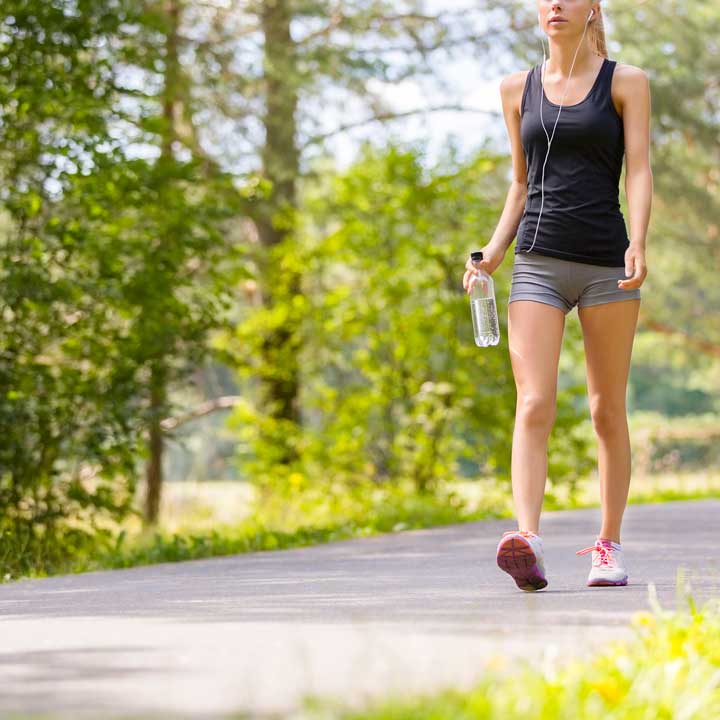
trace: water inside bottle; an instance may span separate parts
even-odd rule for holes
[[[473,298],[470,303],[475,340],[476,345],[480,347],[485,347],[499,344],[499,327],[496,303],[494,297],[487,298]]]

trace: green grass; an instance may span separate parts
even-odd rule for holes
[[[166,533],[159,531],[141,535],[125,547],[121,546],[108,553],[86,562],[85,569],[126,567],[157,562],[174,561],[254,551],[274,550],[320,544],[345,539],[487,519],[511,516],[511,511],[501,504],[489,505],[467,513],[461,498],[453,493],[419,496],[401,492],[389,491],[346,512],[338,512],[338,521],[324,521],[317,517],[308,524],[301,524],[299,517],[285,518],[291,529],[283,530],[276,518],[259,519],[255,516],[248,517],[237,526],[229,526],[203,533]]]
[[[171,562],[238,553],[292,548],[398,531],[504,518],[513,521],[514,511],[510,494],[502,489],[488,490],[480,503],[471,504],[458,488],[436,495],[418,496],[401,490],[378,494],[376,498],[328,513],[329,517],[339,517],[335,522],[323,519],[321,510],[313,516],[307,511],[308,524],[302,524],[302,513],[287,516],[282,519],[249,517],[237,525],[229,525],[199,533],[184,531],[168,533],[161,530],[141,533],[125,544],[126,538],[109,552],[73,564],[70,571],[79,572],[95,569],[128,567],[163,562]],[[630,503],[644,503],[703,498],[720,496],[716,489],[666,490],[631,495]],[[559,510],[599,506],[597,500],[580,498],[561,500],[549,493],[543,509]],[[291,499],[285,499],[286,505],[291,506]]]
[[[117,537],[117,541],[91,554],[76,555],[63,564],[37,568],[23,577],[38,577],[65,572],[77,572],[128,567],[164,562],[172,562],[247,552],[264,551],[320,544],[345,539],[418,528],[424,528],[474,520],[507,516],[511,513],[504,504],[496,505],[491,504],[466,514],[464,501],[454,492],[442,492],[436,495],[417,496],[404,489],[393,488],[383,492],[361,493],[350,499],[337,497],[325,509],[317,499],[278,498],[274,500],[283,510],[267,514],[269,503],[263,503],[264,512],[251,515],[235,525],[224,525],[212,530],[167,532],[161,528],[131,533],[124,531]],[[15,579],[5,574],[4,582]]]
[[[706,720],[720,717],[720,599],[714,598],[698,608],[689,593],[683,597],[678,610],[668,611],[660,607],[651,584],[651,612],[637,612],[632,619],[633,637],[628,640],[616,640],[600,653],[588,659],[532,665],[528,660],[512,660],[512,670],[504,669],[502,663],[487,670],[470,690],[447,689],[410,698],[391,695],[375,701],[360,711],[316,696],[305,697],[303,720],[663,720]]]
[[[32,571],[23,573],[21,577],[42,577],[53,574],[82,572],[188,560],[248,552],[265,551],[305,546],[410,529],[427,528],[489,519],[508,518],[508,528],[513,524],[514,509],[509,489],[490,480],[477,483],[454,483],[436,494],[420,496],[412,492],[412,488],[364,489],[350,496],[339,492],[334,496],[325,489],[316,489],[291,497],[280,497],[256,503],[257,510],[234,524],[212,523],[213,513],[204,506],[201,525],[196,530],[191,509],[184,518],[174,518],[174,530],[160,528],[143,530],[129,524],[113,543],[106,542],[90,552],[75,552],[61,562],[43,563],[41,558],[34,563]],[[689,477],[661,476],[633,482],[629,503],[642,503],[720,497],[720,477],[704,475]],[[589,479],[579,483],[576,494],[570,497],[565,487],[548,484],[544,505],[544,511],[595,507],[599,505],[597,481]],[[3,571],[0,575],[0,583],[15,580],[13,574]]]

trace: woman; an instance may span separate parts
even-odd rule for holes
[[[576,304],[584,338],[589,406],[598,444],[602,522],[595,544],[576,553],[592,553],[592,565],[586,585],[627,585],[628,575],[624,566],[620,532],[630,482],[631,454],[625,403],[631,352],[640,304],[640,288],[647,274],[645,247],[653,187],[649,158],[650,93],[648,79],[643,70],[607,59],[600,0],[538,0],[539,21],[549,40],[550,58],[529,71],[513,72],[500,83],[502,103],[511,146],[513,177],[501,218],[478,266],[490,274],[502,263],[507,249],[517,234],[508,310],[508,342],[517,395],[511,469],[518,530],[505,532],[497,547],[497,561],[523,591],[536,591],[547,585],[539,524],[547,472],[547,443],[555,419],[558,364],[566,315]],[[626,188],[630,229],[629,238],[618,200],[623,153],[626,160]],[[462,281],[466,292],[477,269],[469,258]]]

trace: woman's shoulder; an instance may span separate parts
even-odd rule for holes
[[[648,81],[648,74],[642,68],[632,65],[615,61],[615,65],[614,76],[624,82],[630,84],[641,84]]]
[[[519,91],[522,92],[528,75],[532,70],[533,68],[517,71],[516,71],[504,76],[501,81],[500,85],[501,91],[511,93]]]
[[[613,98],[616,102],[616,106],[622,107],[627,103],[644,97],[649,95],[649,78],[647,73],[642,68],[624,63],[617,62],[614,71],[612,81],[612,94]]]
[[[500,91],[504,106],[505,105],[517,108],[519,114],[520,105],[528,75],[533,70],[531,69],[516,71],[509,74],[503,77],[500,83]]]

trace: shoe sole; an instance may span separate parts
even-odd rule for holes
[[[610,586],[624,586],[628,583],[627,578],[620,581],[613,581],[601,579],[589,581],[585,584],[589,587]]]
[[[538,566],[536,556],[529,542],[520,536],[508,538],[499,545],[497,553],[497,563],[499,568],[511,575],[520,589],[528,592],[532,592],[546,587],[548,583]]]

